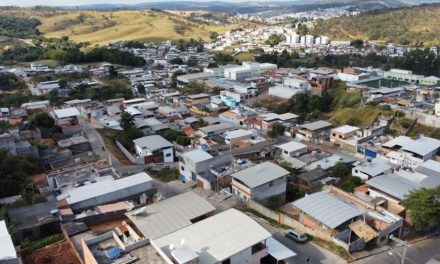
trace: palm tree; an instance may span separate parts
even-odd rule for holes
[[[127,130],[135,125],[135,121],[133,116],[126,112],[123,112],[120,117],[120,126],[125,130]]]

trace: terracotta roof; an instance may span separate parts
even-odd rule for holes
[[[65,199],[59,200],[57,203],[59,208],[65,207],[69,205],[68,201],[65,197]]]

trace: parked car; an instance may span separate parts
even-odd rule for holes
[[[285,236],[288,238],[289,238],[298,243],[305,243],[308,239],[307,235],[304,234],[296,231],[290,230],[289,230],[285,232]]]

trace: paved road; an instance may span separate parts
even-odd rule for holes
[[[440,237],[435,237],[415,243],[407,251],[405,262],[407,264],[422,264],[427,262],[431,258],[436,258],[440,257]],[[396,264],[401,263],[401,256],[403,252],[403,248],[399,246],[394,246],[393,249],[365,259],[359,260],[355,263],[360,264]]]
[[[294,263],[301,264],[307,264],[306,259],[308,258],[310,259],[309,264],[316,264],[320,263],[327,264],[340,264],[347,263],[329,251],[318,246],[310,242],[302,244],[297,243],[285,237],[281,230],[269,224],[263,220],[254,217],[255,220],[267,230],[281,243],[293,251],[298,255],[294,259]]]

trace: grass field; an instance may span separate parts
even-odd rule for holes
[[[209,40],[210,31],[214,31],[222,34],[228,30],[244,26],[244,24],[214,25],[191,22],[184,18],[166,12],[146,10],[138,10],[110,11],[106,12],[102,11],[80,11],[46,10],[15,9],[13,10],[0,10],[0,15],[10,15],[24,17],[32,17],[41,20],[41,25],[37,28],[47,37],[52,38],[59,38],[63,36],[67,36],[72,40],[78,42],[89,42],[93,45],[101,45],[117,41],[128,41],[132,40],[149,41],[156,41],[184,39],[192,38],[197,39]]]

